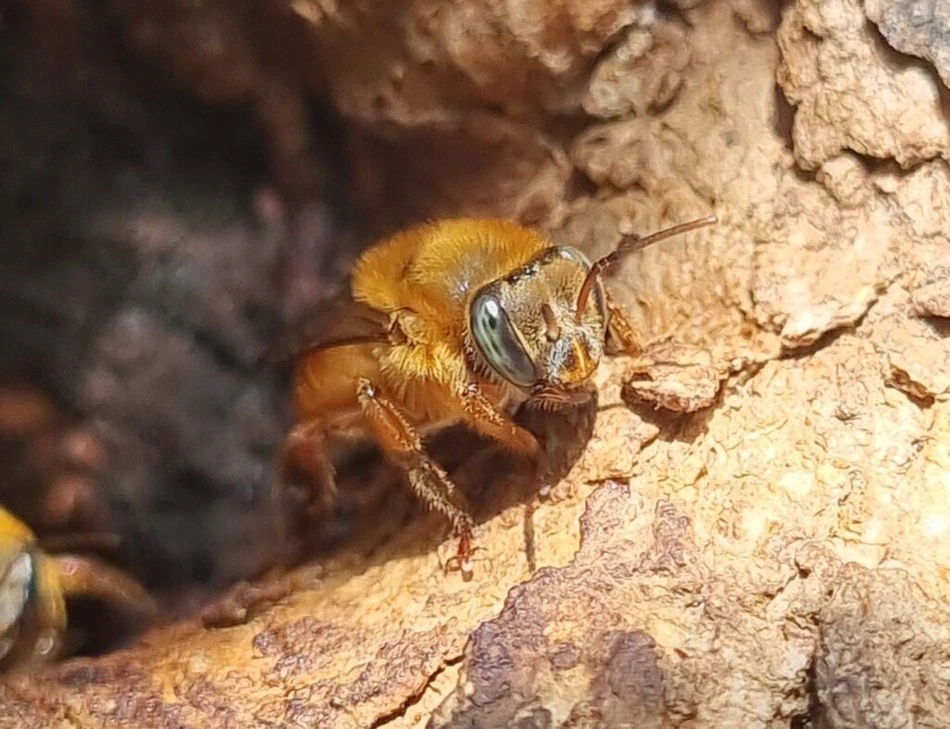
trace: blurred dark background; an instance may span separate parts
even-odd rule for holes
[[[253,577],[276,557],[273,457],[289,422],[285,347],[317,302],[338,283],[352,245],[341,178],[344,173],[338,124],[317,100],[302,110],[308,140],[304,156],[275,154],[275,135],[246,98],[199,100],[129,50],[105,3],[48,4],[0,5],[0,464],[0,501],[50,543],[84,545],[135,575],[176,609],[235,580]],[[69,18],[78,7],[88,15]]]

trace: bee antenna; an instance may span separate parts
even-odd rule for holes
[[[717,223],[718,219],[714,214],[709,216],[670,227],[642,238],[635,234],[626,235],[612,252],[594,262],[583,282],[577,298],[576,319],[579,322],[585,311],[591,293],[597,278],[603,274],[606,269],[630,253],[641,250],[660,241],[704,227]]]

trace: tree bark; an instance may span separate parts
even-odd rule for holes
[[[455,545],[439,516],[416,514],[388,466],[375,465],[376,492],[357,465],[341,468],[341,492],[377,494],[352,537],[330,558],[301,568],[267,588],[239,587],[219,612],[157,628],[132,647],[103,657],[76,659],[0,686],[0,726],[21,727],[658,727],[936,727],[950,725],[950,500],[950,328],[946,303],[950,290],[950,131],[941,76],[948,45],[937,29],[912,43],[905,34],[910,3],[796,0],[781,8],[753,0],[635,4],[619,0],[508,3],[407,0],[395,4],[299,2],[280,16],[294,41],[278,53],[251,1],[223,22],[225,3],[171,4],[158,16],[145,1],[114,4],[132,48],[179,74],[182,85],[207,98],[224,86],[210,77],[253,66],[258,90],[278,78],[285,88],[326,92],[348,135],[349,192],[379,234],[424,217],[483,213],[518,218],[595,255],[608,251],[625,232],[644,233],[714,211],[719,225],[651,249],[614,270],[609,283],[651,344],[642,358],[612,358],[598,371],[598,407],[558,420],[532,415],[562,458],[565,474],[547,499],[532,494],[526,468],[483,447],[454,470],[480,511],[474,579],[442,570]],[[197,74],[174,28],[214,27],[241,63],[212,56]]]

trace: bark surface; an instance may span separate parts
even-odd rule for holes
[[[441,568],[456,547],[438,515],[420,515],[389,469],[341,468],[341,492],[369,494],[361,525],[331,559],[302,567],[273,586],[238,588],[216,614],[157,628],[129,649],[96,659],[77,659],[0,685],[0,726],[69,728],[398,727],[942,727],[950,725],[950,192],[946,22],[909,23],[910,2],[794,0],[781,9],[753,0],[632,4],[625,0],[328,2],[159,4],[139,0],[108,4],[136,53],[177,74],[181,86],[206,99],[251,99],[266,118],[279,87],[291,110],[309,93],[325,92],[343,119],[352,167],[348,190],[380,234],[422,217],[491,213],[538,225],[557,240],[603,255],[628,231],[644,232],[714,211],[720,225],[646,251],[613,271],[611,286],[651,344],[644,357],[611,359],[598,372],[599,403],[561,419],[528,416],[554,443],[566,473],[546,500],[535,496],[525,469],[480,443],[453,471],[479,507],[475,576],[469,583]],[[266,120],[277,168],[309,143],[302,128]]]

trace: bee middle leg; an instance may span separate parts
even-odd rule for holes
[[[450,520],[459,538],[458,561],[463,573],[471,573],[471,538],[473,523],[470,508],[461,492],[444,471],[425,452],[419,435],[396,404],[388,398],[368,379],[360,378],[358,385],[358,400],[368,426],[372,429],[381,448],[394,460],[403,465],[414,493],[430,508],[439,511]]]

